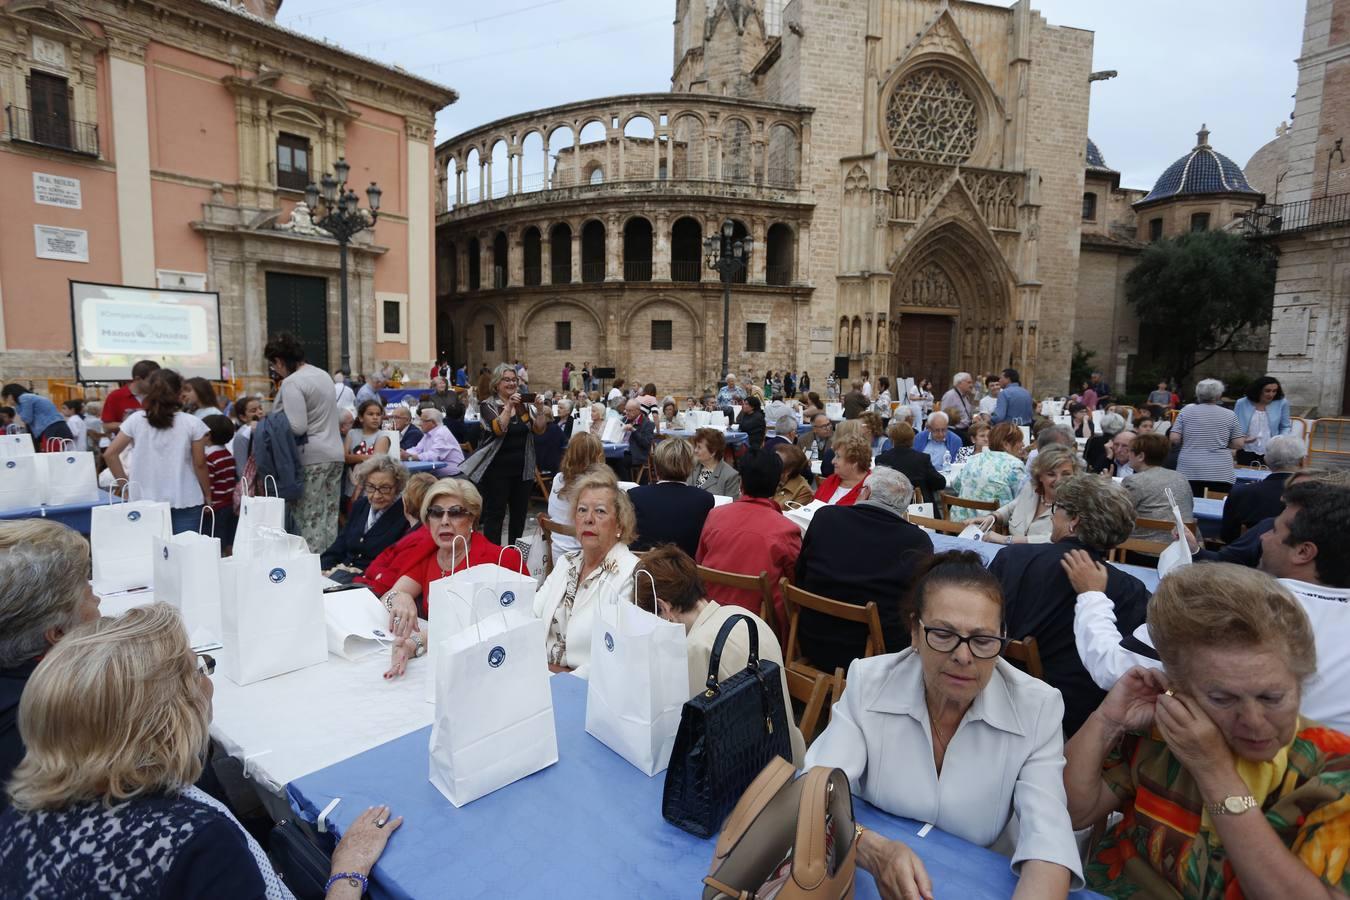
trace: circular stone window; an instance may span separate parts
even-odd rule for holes
[[[979,135],[978,106],[957,78],[943,69],[933,67],[918,70],[906,76],[896,84],[887,102],[885,128],[894,154],[899,157],[950,165],[962,163],[974,152]]]

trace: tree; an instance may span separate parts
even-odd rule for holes
[[[1096,356],[1095,352],[1084,348],[1080,342],[1075,341],[1073,347],[1073,353],[1070,366],[1070,381],[1068,393],[1072,394],[1079,391],[1083,383],[1089,381],[1093,370],[1092,359]]]
[[[1271,322],[1277,253],[1266,243],[1219,231],[1189,233],[1150,244],[1126,279],[1127,298],[1162,358],[1158,361],[1179,385],[1199,366],[1230,347],[1241,331]]]

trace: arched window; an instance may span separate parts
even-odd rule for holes
[[[772,186],[783,187],[795,187],[798,181],[799,165],[799,150],[796,134],[788,126],[780,124],[770,128],[767,148],[766,183]]]
[[[622,177],[626,180],[652,180],[654,169],[654,155],[656,151],[655,130],[652,120],[641,114],[629,119],[623,130],[623,168]]]
[[[475,237],[470,239],[468,247],[468,266],[469,290],[474,291],[481,289],[481,247],[479,239]]]
[[[639,216],[631,219],[625,224],[623,245],[624,281],[652,281],[653,233],[651,223],[646,219]]]
[[[604,225],[598,220],[589,220],[583,227],[581,243],[582,256],[581,267],[582,281],[588,283],[604,282],[606,275],[606,235]]]
[[[671,244],[671,280],[678,282],[699,282],[702,277],[703,234],[701,226],[697,220],[689,217],[684,217],[677,220],[672,227]]]
[[[747,226],[744,222],[737,220],[733,220],[733,229],[731,241],[733,245],[737,242],[743,241],[749,234]],[[749,266],[741,266],[733,277],[733,283],[743,284],[748,282],[748,276]],[[763,253],[763,248],[753,248],[752,253]]]
[[[793,278],[794,252],[794,237],[790,228],[782,223],[776,223],[769,228],[766,235],[766,283],[773,285],[789,285]]]
[[[550,232],[550,256],[551,284],[561,284],[572,283],[572,230],[568,224],[564,222],[554,225]]]
[[[596,165],[591,170],[588,177],[588,183],[592,185],[598,185],[604,183],[604,176],[603,167]]]
[[[504,232],[499,231],[494,239],[493,246],[493,287],[498,289],[505,288],[508,283],[509,268],[508,257],[508,245],[507,238]]]
[[[538,228],[531,226],[524,230],[522,237],[523,263],[523,272],[524,286],[537,286],[542,284],[541,245],[541,235]]]
[[[532,131],[522,140],[519,166],[521,183],[516,186],[517,192],[532,192],[546,189],[548,176],[547,165],[548,159],[544,149],[543,136],[537,131]]]
[[[727,121],[723,134],[722,181],[749,183],[752,179],[752,154],[751,133],[747,124],[738,118]]]

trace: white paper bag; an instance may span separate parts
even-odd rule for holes
[[[931,502],[915,503],[907,505],[907,514],[910,516],[918,516],[932,519],[935,518],[935,504]]]
[[[786,517],[798,525],[804,536],[816,511],[828,505],[823,500],[813,499],[810,503],[804,506],[791,507],[783,512]]]
[[[31,454],[0,457],[0,512],[41,506],[45,502],[47,467],[40,455]]]
[[[233,551],[236,556],[249,554],[254,539],[259,533],[259,529],[285,530],[285,501],[277,496],[267,494],[269,483],[275,491],[275,483],[270,474],[264,482],[264,496],[249,496],[247,490],[241,501]]]
[[[989,529],[978,524],[971,524],[964,528],[957,537],[961,539],[981,541],[988,530]]]
[[[521,610],[504,610],[443,641],[436,651],[435,682],[435,716],[429,746],[429,780],[457,808],[551,765],[558,761],[557,741],[545,651],[546,624]]]
[[[154,539],[168,537],[172,532],[169,503],[153,501],[114,502],[111,496],[109,504],[96,505],[91,510],[91,530],[90,535],[93,589],[97,594],[111,593],[149,586],[153,583]]]
[[[601,437],[603,443],[612,444],[622,443],[624,438],[623,423],[622,417],[611,415],[607,415]]]
[[[36,452],[31,436],[26,432],[0,434],[0,459],[6,459],[21,456],[34,456]]]
[[[219,539],[202,533],[186,532],[153,538],[152,584],[155,598],[172,604],[180,611],[189,635],[190,644],[195,647],[223,643],[221,624],[221,549]]]
[[[586,731],[650,777],[667,767],[689,690],[686,634],[683,625],[665,621],[629,602],[610,600],[598,602],[593,619],[591,664],[588,673]]]
[[[832,421],[841,421],[844,419],[843,404],[839,402],[827,402],[825,406],[825,411],[828,418]]]
[[[36,457],[46,466],[46,489],[45,504],[52,505],[95,503],[100,500],[93,453],[86,451],[65,450],[67,451],[40,454]]]
[[[323,594],[328,652],[355,661],[389,648],[394,636],[388,632],[389,613],[370,589],[362,588]]]
[[[724,495],[713,494],[715,508],[732,503],[734,498]]]
[[[267,528],[254,541],[252,556],[235,556],[221,562],[221,613],[222,641],[230,651],[222,660],[225,675],[241,686],[326,661],[328,656],[321,573],[318,554],[298,551],[292,539],[303,543],[303,539]]]
[[[1158,556],[1157,570],[1159,579],[1165,577],[1169,572],[1192,563],[1192,556],[1186,536],[1187,529],[1172,491],[1169,487],[1165,492],[1170,504],[1178,537]]]

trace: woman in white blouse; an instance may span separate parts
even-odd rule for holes
[[[604,448],[598,436],[585,432],[578,432],[571,439],[561,461],[560,470],[553,478],[547,504],[548,516],[555,524],[572,526],[572,502],[576,492],[570,488],[588,471],[605,466]],[[553,558],[557,559],[567,553],[580,549],[580,542],[573,536],[554,534],[550,540]]]
[[[968,841],[1006,853],[1020,879],[1014,898],[1062,898],[1083,885],[1081,864],[1066,806],[1062,729],[1063,703],[1059,692],[998,658],[1005,645],[1001,587],[974,552],[950,552],[937,555],[914,585],[911,614],[912,646],[901,653],[858,659],[849,668],[846,691],[834,706],[830,725],[807,752],[806,766],[840,767],[848,775],[854,793],[888,813],[927,822]],[[920,859],[907,847],[864,828],[859,835],[858,863],[875,877],[883,896],[933,896],[933,886]],[[1015,841],[1007,833],[1015,814],[1017,821]]]
[[[580,547],[559,560],[534,599],[533,614],[547,622],[546,650],[550,671],[572,671],[584,678],[589,668],[591,632],[595,605],[601,598],[632,602],[632,576],[639,559],[626,547],[636,536],[636,515],[631,502],[624,491],[619,489],[614,475],[608,469],[592,471],[576,481],[572,504],[572,517]]]
[[[1028,467],[1030,476],[1015,498],[989,515],[969,520],[987,527],[997,523],[1007,527],[1007,534],[987,532],[983,540],[993,543],[1049,543],[1052,539],[1052,519],[1051,510],[1055,502],[1055,489],[1059,482],[1084,470],[1075,450],[1059,445],[1053,445],[1038,453]]]

